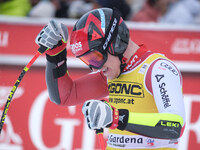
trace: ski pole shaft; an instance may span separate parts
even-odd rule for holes
[[[105,150],[105,148],[103,136],[103,129],[100,129],[96,130],[96,133],[99,139],[100,145],[102,150]]]
[[[103,134],[101,133],[102,134],[98,134],[99,140],[101,147],[102,150],[105,150],[105,147],[103,138]]]
[[[5,121],[5,120],[8,110],[9,107],[12,99],[16,90],[25,74],[30,68],[32,65],[41,54],[44,53],[47,48],[43,46],[41,46],[38,50],[37,52],[27,65],[26,65],[16,81],[13,87],[12,88],[11,92],[9,94],[8,98],[6,102],[6,104],[3,111],[1,118],[0,127],[0,135]]]

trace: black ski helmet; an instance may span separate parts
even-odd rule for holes
[[[100,9],[95,9],[87,13],[80,18],[76,23],[72,31],[70,40],[70,44],[72,52],[76,57],[79,57],[91,51],[94,47],[98,47],[98,51],[102,53],[104,53],[108,52],[112,55],[119,56],[120,60],[123,58],[123,54],[127,48],[129,40],[129,31],[124,21],[117,10],[108,8],[98,8]]]

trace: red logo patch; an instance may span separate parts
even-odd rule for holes
[[[102,38],[101,37],[95,30],[93,30],[92,37],[91,41],[98,39]]]

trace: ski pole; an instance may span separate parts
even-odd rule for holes
[[[47,48],[43,46],[40,46],[40,47],[37,52],[27,65],[26,65],[16,81],[13,87],[12,88],[11,92],[9,94],[8,98],[6,102],[6,104],[3,111],[1,118],[0,127],[0,135],[5,121],[5,120],[8,110],[9,107],[12,99],[16,90],[17,90],[17,88],[19,85],[22,79],[25,74],[30,68],[32,65],[40,55],[44,53]]]
[[[105,148],[103,136],[103,129],[98,129],[97,128],[96,133],[99,139],[100,145],[102,150],[105,150]]]

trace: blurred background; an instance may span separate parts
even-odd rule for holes
[[[0,114],[2,114],[8,96],[14,84],[21,72],[24,66],[27,64],[37,51],[38,47],[35,43],[35,38],[42,28],[53,18],[67,25],[70,34],[75,23],[83,14],[93,9],[103,7],[118,8],[127,24],[130,30],[130,37],[138,44],[145,44],[150,50],[165,54],[169,59],[173,60],[182,73],[183,79],[183,89],[186,112],[186,126],[185,131],[179,143],[179,150],[200,150],[200,49],[200,0],[0,0],[0,109]],[[81,106],[61,107],[54,104],[49,100],[45,81],[45,66],[46,60],[44,55],[38,58],[38,59],[24,77],[14,96],[7,115],[6,120],[0,138],[0,149],[5,150],[39,149],[44,150],[52,149],[57,150],[96,150],[100,149],[98,139],[93,131],[88,130],[81,112]],[[71,77],[75,79],[91,71],[81,62],[72,55],[69,45],[68,46],[68,69]],[[107,131],[105,131],[104,137],[106,142]]]

